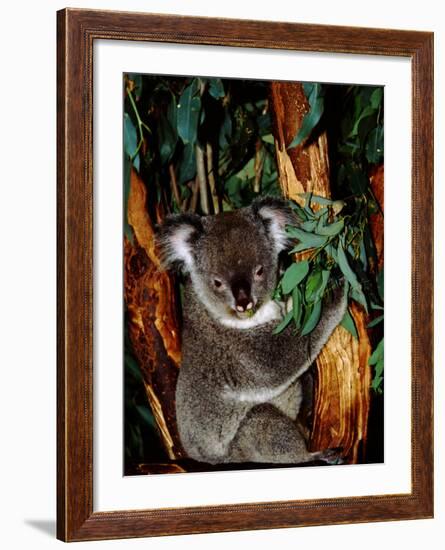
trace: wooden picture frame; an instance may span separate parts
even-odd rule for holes
[[[433,34],[425,32],[357,28],[100,11],[65,9],[57,13],[58,124],[58,223],[58,409],[57,537],[65,541],[88,540],[273,528],[314,525],[426,518],[433,517],[433,316]],[[161,509],[93,512],[93,158],[92,154],[93,102],[93,42],[98,39],[265,48],[318,52],[398,56],[412,59],[412,360],[411,493],[401,494]]]

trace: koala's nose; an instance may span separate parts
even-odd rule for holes
[[[237,311],[242,312],[252,309],[253,305],[253,302],[250,295],[250,283],[244,279],[240,279],[236,280],[232,283],[232,292],[235,299],[236,309]]]

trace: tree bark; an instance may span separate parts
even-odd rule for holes
[[[169,459],[174,460],[184,456],[177,430],[175,410],[175,388],[181,358],[180,335],[176,293],[173,278],[165,272],[159,270],[159,259],[155,250],[153,225],[146,208],[147,193],[144,183],[136,172],[132,169],[131,178],[131,188],[128,201],[128,221],[133,230],[134,236],[132,244],[126,237],[124,243],[124,292],[128,318],[128,331],[133,350],[142,372],[146,394],[156,421],[164,448]]]
[[[374,243],[376,248],[377,262],[377,266],[373,266],[374,270],[376,267],[379,271],[382,269],[384,261],[384,256],[383,252],[384,248],[384,220],[383,216],[384,208],[384,165],[378,165],[370,172],[370,180],[371,188],[378,206],[378,211],[370,216],[370,227]]]
[[[371,352],[371,347],[366,328],[366,315],[362,308],[355,304],[350,308],[359,336],[358,341],[341,326],[337,327],[316,360],[316,378],[314,395],[313,420],[309,446],[312,451],[330,448],[341,448],[346,463],[357,463],[364,452],[366,444],[370,396],[371,371],[368,362]],[[280,82],[272,82],[270,91],[272,111],[274,115],[274,129],[276,153],[280,185],[285,197],[295,201],[301,205],[305,202],[299,193],[312,192],[318,196],[331,197],[329,174],[328,146],[326,132],[318,132],[316,136],[292,149],[286,149],[296,135],[309,108],[302,85],[298,83]]]

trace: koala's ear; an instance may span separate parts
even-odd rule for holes
[[[172,268],[181,269],[185,272],[190,271],[193,266],[194,261],[193,254],[193,248],[196,242],[203,233],[203,227],[200,217],[194,214],[181,214],[175,215],[167,216],[163,223],[157,227],[155,240],[160,252],[161,265],[164,269],[168,269]]]
[[[286,225],[294,225],[298,224],[299,220],[294,214],[288,203],[283,199],[267,196],[254,200],[251,206],[253,212],[255,216],[259,217],[264,224],[271,240],[274,242],[277,253],[291,247],[292,242],[285,230]]]

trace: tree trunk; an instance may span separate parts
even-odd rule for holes
[[[175,406],[175,388],[181,358],[180,335],[177,311],[177,301],[173,278],[168,274],[159,270],[159,260],[155,250],[153,225],[146,208],[147,195],[145,185],[136,172],[131,170],[131,188],[128,201],[128,223],[133,228],[134,238],[132,244],[126,237],[124,243],[124,289],[128,320],[128,331],[134,353],[141,369],[148,400],[155,418],[163,445],[169,459],[178,459],[184,455],[180,442],[176,423]]]
[[[337,327],[316,360],[316,379],[314,395],[313,422],[309,445],[312,451],[340,447],[347,463],[356,463],[364,454],[366,443],[370,396],[371,371],[368,362],[371,352],[371,348],[366,328],[366,315],[361,307],[355,304],[349,308],[359,335],[358,341],[341,326]],[[284,196],[301,204],[305,203],[299,193],[312,192],[318,196],[331,197],[329,174],[328,146],[326,132],[319,133],[311,140],[291,149],[286,149],[296,135],[309,108],[302,85],[298,83],[274,82],[271,85],[271,105],[274,116],[274,127],[276,154],[280,183]]]

